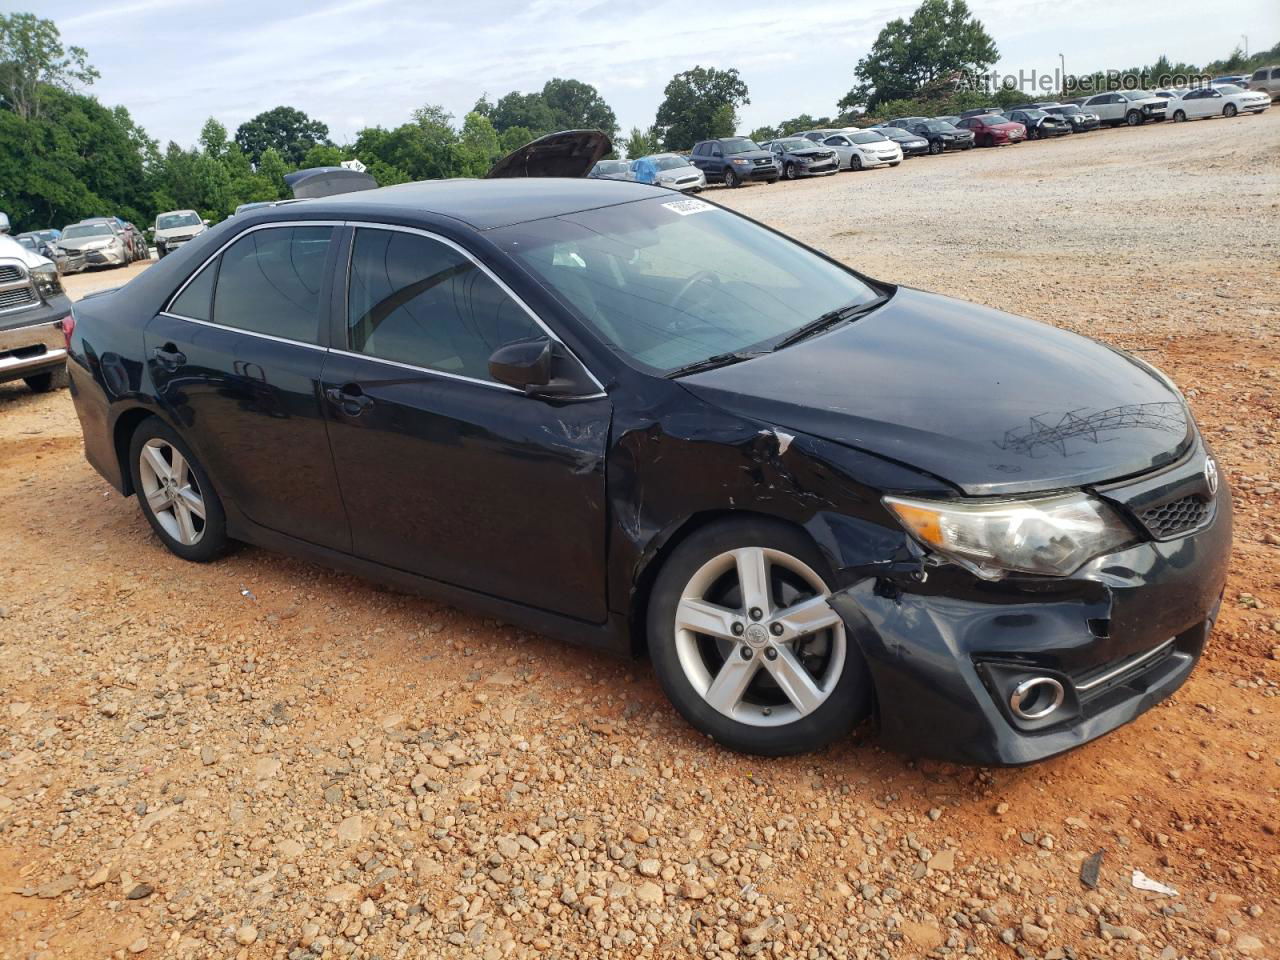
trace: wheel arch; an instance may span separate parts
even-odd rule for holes
[[[153,417],[159,420],[171,429],[177,429],[158,409],[149,406],[138,404],[121,411],[116,417],[112,425],[112,444],[121,478],[121,493],[126,497],[135,494],[129,455],[132,437],[142,423]]]
[[[647,644],[647,617],[649,601],[656,578],[668,558],[684,541],[703,528],[727,519],[757,519],[786,525],[805,537],[830,562],[828,554],[805,526],[785,517],[760,511],[735,509],[709,509],[691,514],[654,537],[637,566],[627,617],[630,653],[639,659],[645,655]]]

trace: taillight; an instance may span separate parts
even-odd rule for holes
[[[72,336],[74,332],[76,324],[74,312],[70,312],[57,322],[61,329],[64,336],[65,346],[69,351]]]

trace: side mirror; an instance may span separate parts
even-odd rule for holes
[[[205,227],[209,227],[210,225],[210,220],[206,219],[202,219],[202,223]]]
[[[597,388],[584,368],[557,342],[544,336],[531,339],[517,341],[501,346],[491,355],[488,365],[490,375],[498,382],[518,389],[530,396],[549,397],[563,397],[582,396],[595,392]]]
[[[7,213],[0,212],[0,234],[8,234],[11,228],[10,221]]]

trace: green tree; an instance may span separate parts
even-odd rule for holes
[[[517,91],[512,91],[499,99],[493,109],[491,119],[494,127],[500,132],[515,126],[525,127],[538,136],[557,130],[555,115],[540,93],[523,94]]]
[[[227,130],[225,126],[211,116],[203,126],[198,141],[205,154],[214,159],[220,159],[226,154],[229,144]]]
[[[532,130],[526,127],[520,126],[513,126],[502,131],[499,135],[500,144],[503,154],[510,153],[536,138]]]
[[[260,198],[264,200],[273,200],[284,199],[287,195],[287,189],[283,179],[288,170],[287,166],[277,150],[271,147],[266,149],[258,162],[256,172],[259,178],[263,181],[264,189],[270,195]]]
[[[255,165],[267,148],[274,147],[287,164],[299,165],[309,149],[318,144],[328,143],[328,127],[324,123],[310,118],[303,112],[290,106],[280,106],[261,113],[240,125],[235,134],[235,142]]]
[[[455,165],[456,175],[467,177],[483,177],[503,153],[498,134],[489,118],[472,111],[464,119],[463,127],[458,141],[455,147]]]
[[[60,33],[53,21],[39,18],[29,12],[0,15],[0,97],[4,105],[24,119],[39,117],[41,110],[41,91],[50,89],[73,93],[80,85],[91,85],[101,74],[87,62],[87,51],[77,46],[63,48]]]
[[[737,129],[736,108],[750,102],[747,87],[736,69],[721,70],[696,66],[691,70],[675,75],[664,90],[664,99],[657,112],[656,124],[667,149],[688,149],[699,140],[732,134]]]
[[[623,145],[626,158],[635,160],[640,157],[659,152],[661,148],[660,138],[657,129],[651,126],[648,130],[642,130],[638,127],[633,127]]]
[[[331,144],[316,144],[307,151],[299,167],[304,168],[331,166],[339,166],[344,160],[348,159],[347,153],[343,149]]]
[[[553,78],[545,83],[541,95],[544,102],[550,109],[554,118],[554,127],[559,130],[582,129],[600,129],[612,139],[618,135],[618,126],[615,114],[594,86],[574,79]]]
[[[981,23],[973,16],[964,0],[925,0],[907,21],[900,18],[891,21],[881,30],[869,53],[859,61],[855,70],[856,85],[837,105],[843,109],[856,105],[864,105],[873,110],[887,100],[913,98],[924,88],[942,79],[968,71],[979,73],[986,71],[999,57],[996,45]]]

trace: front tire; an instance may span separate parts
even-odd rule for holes
[[[1236,105],[1228,102],[1223,109],[1223,116],[1227,118],[1231,118],[1236,116],[1238,112]]]
[[[1125,121],[1128,126],[1133,127],[1141,125],[1143,121],[1141,113],[1135,110],[1131,110],[1126,114]]]
[[[142,511],[158,537],[173,554],[193,562],[207,562],[218,556],[228,544],[224,511],[214,487],[204,469],[178,434],[156,417],[150,417],[139,425],[131,439],[129,456],[132,483]]]
[[[783,168],[783,177],[788,180],[796,180],[796,175],[793,163],[786,163]]]
[[[1187,118],[1185,112],[1182,110],[1176,110],[1173,116],[1173,121],[1176,123],[1180,123],[1185,122]]]
[[[942,153],[944,148],[940,141],[930,141],[929,146],[929,153],[936,156]]]
[[[872,689],[867,669],[854,640],[828,602],[832,580],[822,554],[804,534],[789,525],[765,518],[723,520],[697,531],[674,550],[659,573],[648,604],[647,643],[658,680],[675,707],[696,729],[734,750],[770,756],[812,751],[847,735],[870,712]]]

